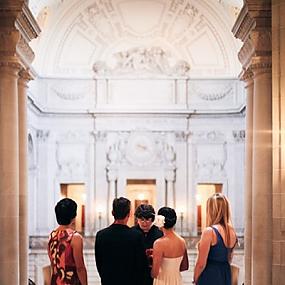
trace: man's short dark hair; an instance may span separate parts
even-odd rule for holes
[[[142,218],[147,219],[151,218],[153,222],[155,218],[155,211],[152,205],[144,204],[142,204],[138,206],[135,212],[135,217],[140,219]]]
[[[77,213],[77,205],[75,201],[69,198],[65,198],[61,200],[56,204],[55,209],[56,219],[59,225],[69,225],[74,218],[76,217]]]
[[[120,219],[124,219],[130,213],[131,203],[127,198],[121,197],[119,198],[115,198],[113,201],[113,207],[112,213],[114,217],[116,220]]]

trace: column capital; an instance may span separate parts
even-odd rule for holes
[[[22,86],[27,87],[27,85],[29,81],[34,79],[34,77],[33,77],[28,69],[21,69],[19,72],[19,84],[24,85]]]
[[[0,49],[0,61],[8,61],[7,57],[14,57],[22,62],[23,66],[29,67],[32,62],[34,58],[34,54],[29,44],[30,41],[38,36],[40,32],[40,29],[36,21],[28,7],[26,1],[20,0],[22,1],[5,1],[5,3],[0,3],[0,40],[1,44]]]
[[[262,57],[267,58],[271,57],[271,45],[272,41],[271,30],[271,4],[264,1],[250,0],[244,2],[245,3],[236,21],[232,30],[235,37],[240,39],[243,41],[243,45],[238,55],[240,61],[242,65],[244,70],[246,70],[252,65],[255,57]]]
[[[248,69],[242,71],[239,76],[239,79],[245,82],[246,83],[246,87],[252,84],[253,82],[254,73],[253,72],[250,67],[249,69],[248,67]]]

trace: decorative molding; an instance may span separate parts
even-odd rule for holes
[[[234,140],[236,141],[234,142],[241,143],[241,142],[244,143],[245,139],[245,130],[233,130],[232,132]]]
[[[219,131],[215,131],[204,131],[190,132],[191,139],[189,139],[193,142],[206,143],[217,143],[217,142],[221,143],[225,141],[225,134]]]
[[[132,74],[134,73],[139,76],[143,73],[150,74],[161,74],[169,76],[176,76],[189,77],[190,66],[187,62],[183,60],[179,60],[171,67],[169,61],[170,54],[162,49],[161,47],[154,47],[148,48],[140,47],[136,47],[125,51],[118,52],[113,55],[116,61],[116,64],[114,68],[107,67],[107,64],[101,61],[95,62],[93,66],[93,70],[96,76],[105,76],[118,74]]]
[[[254,62],[251,65],[251,70],[253,71],[254,75],[258,75],[258,74],[271,72],[272,68],[272,62],[271,57],[254,57],[252,61]]]
[[[46,142],[46,141],[48,138],[50,134],[50,131],[48,130],[42,130],[38,129],[40,130],[36,130],[36,137],[39,142]]]
[[[25,3],[22,8],[22,12],[18,14],[15,25],[19,30],[24,37],[27,42],[28,42],[38,37],[41,31],[39,26],[38,25],[36,20],[32,14],[27,4]]]
[[[70,100],[74,101],[83,99],[89,93],[85,85],[84,84],[80,84],[78,81],[68,82],[68,84],[64,81],[56,83],[51,87],[51,89],[60,99],[66,100]]]
[[[271,23],[271,7],[270,2],[266,3],[262,2],[251,3],[245,2],[240,14],[235,23],[234,27],[232,31],[237,38],[241,39],[244,43],[238,55],[238,57],[244,68],[246,70],[254,63],[255,57],[259,58],[263,56],[266,62],[267,58],[271,57],[272,46]],[[252,70],[256,69],[256,67],[252,67]]]
[[[241,10],[237,19],[233,27],[232,32],[236,38],[240,39],[243,41],[245,41],[249,35],[249,32],[254,28],[255,22],[253,18],[249,15],[247,6],[245,5],[244,5]]]
[[[216,101],[221,100],[232,95],[234,91],[234,86],[233,82],[225,84],[218,83],[214,82],[209,82],[202,84],[198,84],[194,82],[189,82],[190,86],[194,94],[195,94],[201,99],[207,101]]]
[[[21,36],[19,41],[16,47],[16,49],[17,53],[24,63],[29,67],[34,59],[35,55],[33,51],[27,42],[24,38],[25,37]]]
[[[0,61],[0,68],[3,67],[7,67],[15,70],[15,73],[16,71],[18,75],[18,73],[23,67],[20,63],[15,60],[16,61],[9,61],[3,62],[5,61]]]
[[[248,84],[252,83],[253,81],[254,74],[253,73],[250,67],[249,69],[245,70],[243,70],[239,76],[240,80],[242,80]]]

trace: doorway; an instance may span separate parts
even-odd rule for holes
[[[213,184],[205,183],[203,184],[198,184],[197,187],[196,203],[197,207],[197,234],[201,234],[203,230],[206,226],[206,207],[207,199],[212,195],[215,193],[221,193],[222,191],[222,184]]]
[[[155,199],[156,187],[156,180],[154,179],[127,179],[126,187],[126,191],[128,199],[131,201],[131,215],[129,220],[128,225],[131,226],[135,225],[136,221],[135,220],[134,213],[137,207],[141,204],[151,204],[155,209],[155,203],[156,203]]]
[[[75,230],[81,233],[82,234],[84,234],[85,226],[85,204],[86,196],[85,185],[83,184],[60,184],[60,189],[62,198],[69,198],[74,200],[77,204],[77,216],[75,222]]]

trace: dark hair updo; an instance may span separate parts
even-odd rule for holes
[[[61,200],[56,204],[55,209],[56,218],[59,225],[69,225],[74,218],[76,217],[77,213],[77,206],[76,202],[69,198],[65,198]]]
[[[177,216],[175,210],[169,207],[163,207],[159,209],[158,214],[164,216],[165,218],[164,228],[167,229],[171,228],[175,225],[177,220]]]

